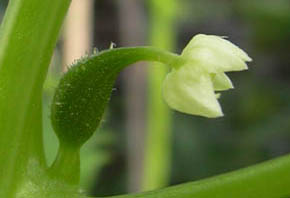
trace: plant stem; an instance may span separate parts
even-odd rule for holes
[[[73,148],[60,145],[57,156],[52,166],[50,167],[49,171],[51,174],[51,176],[57,179],[70,185],[79,185],[80,179],[80,152],[79,148]]]
[[[36,160],[41,166],[45,166],[45,161],[43,149],[42,136],[41,102],[42,98],[42,88],[51,56],[53,51],[62,22],[71,0],[10,0],[0,31],[0,162],[0,197],[12,198],[17,186],[25,177],[26,168],[29,159]]]
[[[154,191],[137,194],[117,196],[114,196],[110,198],[184,198],[254,198],[260,197],[267,198],[285,198],[290,196],[290,190],[289,186],[290,180],[290,154],[276,159],[267,161],[263,163],[246,168],[209,178],[194,182],[191,182]]]
[[[163,81],[168,70],[168,68],[159,63],[155,63],[148,68],[148,114],[147,116],[148,120],[145,147],[144,172],[143,174],[142,189],[147,191],[166,186],[168,183],[170,178],[171,160],[171,117],[169,108],[162,99],[162,87]],[[173,5],[176,0],[149,0],[150,8],[151,24],[151,42],[153,46],[168,50],[172,49],[174,45],[175,33],[173,25],[174,23],[174,11],[175,7]]]

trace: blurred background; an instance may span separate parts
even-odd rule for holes
[[[58,142],[52,130],[49,118],[49,107],[54,90],[61,75],[74,60],[92,53],[94,49],[99,51],[109,48],[113,42],[116,47],[140,45],[151,45],[180,53],[189,40],[196,34],[201,33],[228,36],[229,40],[241,47],[253,58],[248,71],[228,74],[235,85],[235,89],[222,93],[220,100],[225,116],[217,119],[210,119],[182,114],[168,109],[162,99],[161,91],[162,81],[167,71],[164,65],[145,63],[139,63],[123,71],[117,80],[110,103],[100,128],[82,150],[82,173],[81,184],[85,192],[93,196],[102,196],[156,189],[166,186],[200,179],[244,167],[288,153],[290,149],[290,93],[289,89],[290,77],[290,0],[284,0],[142,0],[73,0],[72,4],[55,51],[45,86],[43,98],[44,131],[45,147],[48,163],[52,163],[58,147]],[[0,20],[2,19],[8,0],[0,0]]]

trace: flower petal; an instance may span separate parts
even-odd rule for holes
[[[183,57],[187,57],[192,59],[198,62],[200,66],[205,68],[208,72],[213,73],[218,73],[232,71],[239,71],[249,69],[244,61],[238,57],[231,54],[227,54],[222,51],[214,50],[210,48],[196,47],[197,48],[192,48],[189,50],[184,50],[182,54]],[[185,48],[188,49],[190,48]]]
[[[216,74],[212,74],[212,80],[213,86],[215,91],[221,91],[230,89],[234,88],[232,83],[228,76],[224,73],[218,73]]]
[[[229,41],[220,36],[212,35],[199,34],[195,36],[194,36],[189,45],[192,45],[196,47],[210,47],[214,50],[222,50],[226,52],[227,53],[234,54],[234,55],[239,57],[240,58],[244,61],[249,62],[253,60],[248,56],[249,55],[237,46]]]
[[[212,73],[218,73],[230,71],[239,71],[244,70],[248,68],[245,61],[251,61],[251,58],[242,50],[230,42],[226,40],[221,37],[212,35],[207,35],[199,34],[193,38],[182,52],[182,56],[193,59],[200,62],[198,63]]]
[[[165,100],[170,107],[176,110],[181,112],[195,115],[199,115],[212,118],[219,117],[223,115],[221,108],[216,98],[211,80],[210,74],[206,72],[201,68],[194,65],[186,64],[178,69],[174,69],[169,73],[164,81],[163,88],[163,95]]]

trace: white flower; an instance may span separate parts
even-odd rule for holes
[[[171,108],[181,112],[213,118],[223,116],[223,114],[219,103],[216,99],[220,96],[214,92],[217,91],[222,91],[234,88],[231,81],[224,72],[246,70],[247,68],[246,62],[252,59],[242,50],[227,40],[222,37],[211,35],[207,35],[199,34],[194,37],[185,48],[182,53],[181,56],[186,59],[186,62],[173,68],[166,78],[163,85],[163,95],[165,100]]]

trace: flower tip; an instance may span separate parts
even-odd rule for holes
[[[240,49],[238,55],[239,53],[239,57],[245,62],[251,62],[252,60],[251,56],[250,58],[249,56],[246,52]]]
[[[186,111],[181,111],[181,109],[175,109],[178,111],[192,115],[195,115],[208,118],[216,118],[223,117],[224,115],[220,106],[221,105],[219,105],[214,108],[204,107],[206,106],[202,107],[205,109],[202,109],[204,110],[198,109],[202,111],[197,111],[197,109],[186,109]]]
[[[187,114],[192,115],[204,117],[209,118],[214,118],[223,117],[224,115],[220,107],[220,106],[216,108],[210,108],[203,106],[202,108],[194,106],[193,107],[183,108],[178,107],[180,106],[175,106],[175,104],[171,104],[167,101],[166,101],[169,106],[176,111]]]
[[[244,66],[241,70],[237,70],[239,71],[248,70],[248,65],[246,64],[244,64]]]
[[[207,112],[209,113],[203,114],[201,114],[199,115],[205,117],[210,118],[217,118],[225,116],[224,115],[221,109],[220,108],[215,110],[214,110]]]
[[[246,59],[243,59],[247,62],[252,62],[252,58],[247,55]]]

